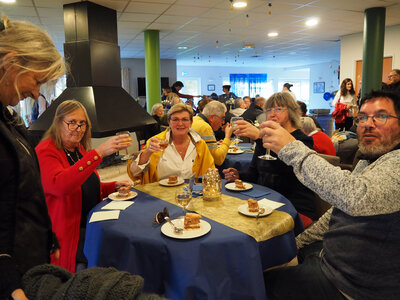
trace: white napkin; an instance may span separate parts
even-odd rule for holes
[[[107,210],[124,210],[134,203],[135,202],[129,201],[112,201],[100,209]]]
[[[119,218],[120,210],[114,210],[112,211],[106,211],[94,212],[91,217],[89,221],[89,223],[98,221],[109,220],[117,219]]]
[[[259,200],[258,203],[264,206],[269,207],[273,209],[279,208],[280,207],[286,204],[282,203],[266,199],[267,198],[262,198],[264,199]]]

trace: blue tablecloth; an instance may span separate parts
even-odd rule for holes
[[[172,239],[163,235],[160,230],[160,225],[153,224],[155,213],[167,207],[172,219],[181,215],[182,211],[180,207],[154,197],[137,190],[138,195],[135,199],[135,203],[120,213],[119,220],[113,220],[97,222],[87,224],[85,246],[84,250],[90,266],[111,266],[143,276],[145,280],[144,291],[162,294],[171,299],[266,299],[262,270],[268,267],[284,263],[292,259],[296,255],[297,250],[294,238],[295,232],[291,231],[283,235],[275,237],[267,241],[258,243],[251,237],[241,232],[204,217],[202,218],[211,224],[211,231],[204,236],[189,240]],[[296,224],[295,231],[302,231],[302,225],[295,210],[288,200],[274,191],[270,190],[267,198],[287,204],[278,209],[289,213],[294,219]],[[249,198],[241,193],[228,192],[224,189],[224,193],[243,199]],[[106,200],[94,207],[93,212],[99,210],[110,201]]]
[[[228,153],[222,165],[217,167],[221,175],[223,169],[231,168],[235,168],[236,169],[240,172],[248,169],[250,165],[254,153],[246,152],[242,152],[244,153],[236,154],[230,154]],[[245,150],[252,150],[252,144],[248,143],[241,143],[237,145],[240,149]]]

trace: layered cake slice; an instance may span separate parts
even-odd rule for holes
[[[194,213],[188,213],[185,215],[184,222],[184,228],[185,230],[192,229],[200,229],[200,223],[201,215]]]

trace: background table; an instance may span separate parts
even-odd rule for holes
[[[252,146],[254,146],[250,143],[239,143],[241,144],[237,144],[237,145],[240,149],[245,151],[245,152],[238,154],[230,154],[228,153],[222,165],[217,167],[220,173],[221,176],[222,174],[222,170],[225,169],[230,168],[234,168],[238,170],[240,172],[248,169],[250,165],[254,153],[252,150]]]
[[[180,240],[167,237],[160,232],[160,225],[152,224],[156,212],[168,207],[172,220],[183,213],[180,207],[138,190],[138,194],[133,205],[121,212],[119,220],[104,221],[87,224],[85,247],[85,253],[89,262],[89,266],[113,266],[121,270],[126,270],[134,274],[139,274],[145,278],[144,291],[162,294],[172,299],[265,299],[265,292],[262,271],[268,267],[284,263],[292,259],[296,255],[297,250],[294,238],[295,232],[302,231],[302,225],[293,206],[284,197],[268,188],[263,188],[270,192],[268,199],[286,203],[279,210],[287,212],[294,218],[294,229],[282,235],[257,243],[253,237],[205,217],[202,218],[210,223],[212,228],[210,232],[204,236],[189,240]],[[110,200],[105,200],[92,210],[99,211]],[[229,192],[224,189],[224,193],[247,199],[245,195]],[[173,188],[164,188],[164,194],[169,195],[173,192]],[[155,189],[155,184],[144,185],[143,188]],[[256,224],[255,218],[248,218],[249,222]]]

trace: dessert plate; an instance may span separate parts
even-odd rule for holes
[[[180,185],[184,183],[184,179],[178,177],[177,183],[171,184],[168,183],[168,178],[163,179],[159,181],[159,184],[163,186],[175,186]]]
[[[234,148],[229,148],[227,153],[230,154],[240,154],[245,152],[241,149],[237,149],[236,152]]]
[[[259,212],[249,212],[248,207],[248,203],[241,205],[238,207],[238,211],[242,214],[247,215],[245,216],[256,217],[258,213]],[[258,216],[261,217],[266,216],[272,213],[273,211],[273,209],[267,206],[259,205],[259,208],[264,208],[264,213],[262,213]]]
[[[252,184],[243,182],[243,184],[245,188],[246,189],[241,189],[237,188],[234,182],[230,182],[225,185],[225,188],[232,191],[245,191],[249,190],[253,188],[253,185]]]
[[[116,201],[120,201],[129,200],[135,198],[138,194],[137,192],[131,191],[130,191],[128,195],[129,196],[124,197],[120,197],[118,196],[118,192],[111,193],[108,197],[110,199]]]
[[[198,229],[193,229],[185,230],[181,233],[175,233],[174,228],[168,223],[163,224],[161,228],[161,232],[165,235],[172,238],[181,239],[189,239],[196,238],[202,236],[206,234],[211,230],[211,226],[207,221],[201,220],[200,221],[200,228]],[[172,220],[175,226],[183,228],[184,224],[183,225],[184,219],[182,218],[178,219],[176,219]]]

